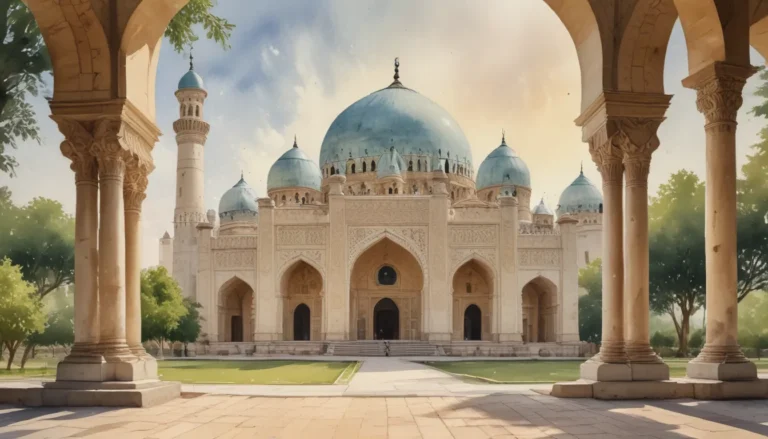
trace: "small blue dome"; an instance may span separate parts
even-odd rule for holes
[[[267,185],[267,191],[283,188],[296,187],[302,187],[320,191],[322,177],[318,165],[308,158],[300,148],[299,149],[295,140],[294,145],[277,160],[272,166],[268,174]]]
[[[178,84],[178,89],[200,89],[204,90],[204,83],[202,77],[196,73],[191,67],[188,72],[183,75]]]
[[[476,186],[478,191],[479,190],[489,187],[508,184],[530,188],[530,173],[528,168],[524,161],[520,158],[514,150],[507,145],[504,138],[502,138],[502,143],[487,156],[480,166],[477,175]]]
[[[540,202],[534,209],[532,213],[538,215],[554,215],[554,214],[550,208],[545,204],[543,198],[542,198]]]
[[[568,213],[591,212],[600,212],[602,209],[603,198],[601,193],[597,187],[585,176],[582,171],[579,175],[563,192],[560,197],[557,209],[558,216]]]
[[[377,177],[382,178],[390,176],[401,176],[403,171],[407,168],[405,162],[395,148],[392,146],[389,150],[380,157],[377,169]]]
[[[219,217],[223,220],[245,220],[252,217],[254,218],[258,213],[257,193],[249,186],[241,176],[241,179],[230,189],[224,193],[220,200],[219,207]]]
[[[471,168],[472,156],[470,145],[461,128],[449,113],[428,98],[395,82],[390,86],[362,98],[347,108],[333,121],[324,138],[320,153],[320,165],[343,163],[349,159],[370,158],[378,158],[388,152],[392,143],[397,144],[401,154],[407,155],[411,154],[447,159],[453,162],[457,161]]]

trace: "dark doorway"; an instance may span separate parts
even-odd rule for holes
[[[399,339],[399,310],[396,304],[390,298],[383,298],[374,306],[374,338],[378,340],[395,340]]]
[[[301,341],[310,341],[310,308],[305,304],[299,304],[294,311],[294,324],[293,328],[294,336],[294,340]]]
[[[478,306],[473,304],[467,307],[464,314],[464,340],[481,340],[481,312]]]
[[[231,316],[231,342],[243,342],[243,321],[242,316]]]

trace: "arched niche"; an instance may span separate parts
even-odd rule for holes
[[[282,301],[283,336],[285,340],[296,340],[298,335],[304,339],[302,334],[295,334],[297,313],[297,307],[303,305],[308,308],[309,322],[309,340],[320,340],[322,331],[323,299],[323,279],[321,273],[314,267],[301,258],[291,264],[282,274],[280,284],[280,289]],[[297,317],[304,318],[302,313]]]
[[[557,286],[550,280],[542,276],[537,276],[524,285],[522,291],[523,341],[527,343],[556,342],[557,295]]]
[[[244,281],[238,277],[233,277],[223,284],[219,290],[218,299],[218,325],[219,341],[226,342],[244,342],[253,341],[253,289]]]
[[[383,299],[389,299],[396,305],[398,320],[397,339],[416,340],[421,338],[422,292],[424,285],[424,274],[416,257],[406,249],[389,238],[383,238],[360,253],[353,265],[350,278],[350,339],[370,340],[375,338],[375,307]],[[387,273],[385,282],[379,282],[383,269]]]
[[[465,311],[470,305],[478,308],[481,314],[482,325],[480,329],[479,340],[491,340],[492,304],[492,299],[494,287],[494,281],[492,271],[488,265],[476,258],[472,258],[462,264],[455,272],[452,279],[453,327],[452,339],[457,340],[465,340]]]

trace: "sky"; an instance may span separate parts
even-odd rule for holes
[[[502,129],[508,142],[526,162],[531,172],[532,207],[542,198],[554,209],[562,192],[577,176],[582,162],[585,174],[599,187],[600,178],[574,121],[580,110],[580,76],[576,50],[563,24],[542,0],[290,0],[272,1],[226,0],[217,5],[214,12],[236,24],[228,52],[203,38],[194,47],[195,70],[203,77],[208,94],[204,112],[211,127],[205,149],[205,209],[217,209],[220,196],[239,180],[241,171],[260,196],[266,196],[266,177],[273,162],[292,145],[294,134],[309,157],[317,161],[324,134],[336,116],[355,101],[392,83],[394,57],[400,57],[400,81],[444,107],[461,126],[471,145],[475,171],[489,152],[499,145]],[[158,240],[166,230],[172,233],[177,148],[171,123],[179,116],[175,92],[179,78],[188,70],[188,54],[176,54],[168,43],[161,49],[156,86],[157,124],[163,134],[154,149],[155,171],[150,175],[148,192],[143,209],[142,263],[144,267],[158,264]],[[705,169],[703,116],[695,109],[695,91],[683,88],[680,81],[687,76],[687,58],[683,33],[678,23],[672,34],[667,53],[665,71],[665,92],[675,96],[659,131],[661,146],[654,155],[648,183],[651,195],[674,172],[686,168],[703,178]],[[40,195],[60,201],[67,212],[75,213],[75,189],[73,173],[59,149],[62,136],[47,115],[51,114],[43,97],[33,100],[42,131],[43,144],[23,143],[15,153],[19,165],[16,178],[0,174],[0,186],[9,186],[17,205]],[[747,114],[760,101],[754,94],[759,81],[755,75],[746,85],[737,134],[738,166],[742,165],[766,121]],[[752,65],[762,65],[765,61],[752,50]]]

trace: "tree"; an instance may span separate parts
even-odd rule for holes
[[[655,349],[658,350],[662,348],[673,348],[675,341],[675,335],[658,331],[651,336],[650,341],[651,346]]]
[[[201,329],[201,322],[202,318],[198,310],[203,306],[185,297],[184,304],[187,311],[186,315],[181,318],[177,327],[170,332],[169,337],[169,341],[183,343],[184,347],[184,354],[186,357],[187,347],[188,343],[194,343],[200,335]]]
[[[652,196],[649,211],[650,307],[655,312],[668,314],[672,318],[678,338],[679,355],[688,356],[688,342],[690,330],[690,317],[704,304],[706,279],[704,241],[704,185],[694,173],[683,170],[672,175],[667,183],[660,185],[656,198]]]
[[[23,370],[30,353],[38,346],[45,346],[53,349],[57,346],[67,347],[74,343],[74,308],[73,295],[68,293],[67,288],[61,288],[53,294],[46,297],[47,301],[46,308],[47,320],[42,331],[36,332],[27,337],[25,344],[25,348],[20,365]]]
[[[0,172],[8,173],[13,177],[17,164],[9,150],[17,148],[17,140],[34,140],[40,143],[39,129],[33,109],[27,100],[27,96],[36,96],[46,87],[42,76],[51,70],[51,63],[47,49],[34,17],[21,0],[0,0],[0,19],[3,23],[0,27]],[[215,5],[215,0],[190,0],[170,22],[164,34],[178,53],[199,38],[193,29],[196,24],[201,25],[206,34],[206,38],[216,41],[225,49],[229,47],[229,41],[234,25],[210,12]]]
[[[744,347],[756,349],[758,358],[760,358],[760,350],[768,348],[768,327],[765,322],[768,320],[768,293],[763,292],[751,295],[744,300],[739,305],[738,315],[739,331],[739,343]]]
[[[160,357],[163,358],[163,342],[171,337],[171,332],[179,325],[181,320],[188,312],[183,300],[180,287],[163,266],[144,270],[141,274],[141,301],[142,323],[142,340],[156,340],[160,345]]]
[[[40,304],[39,298],[35,293],[34,286],[24,280],[20,268],[11,264],[10,259],[5,258],[0,265],[0,339],[8,350],[7,370],[10,370],[16,351],[19,347],[30,334],[43,329],[44,317]]]
[[[74,217],[65,213],[60,202],[44,198],[35,198],[25,206],[19,208],[10,203],[3,203],[0,198],[0,232],[5,239],[0,240],[0,257],[7,257],[21,267],[25,280],[34,284],[38,295],[42,298],[52,291],[74,281]]]
[[[602,268],[601,259],[597,258],[591,262],[585,267],[579,270],[579,287],[586,289],[587,294],[579,298],[579,324],[580,340],[594,343],[600,343],[602,331]]]

